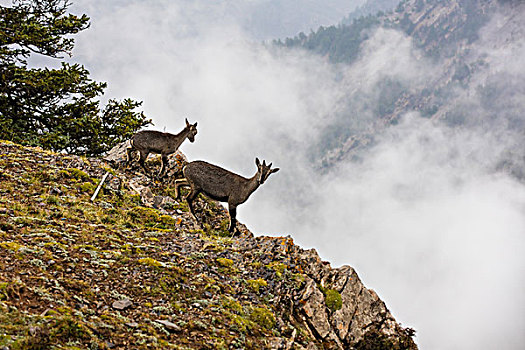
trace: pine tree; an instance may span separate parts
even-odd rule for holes
[[[70,36],[89,28],[89,17],[85,15],[77,16],[66,12],[70,4],[67,0],[13,0],[11,7],[0,6],[0,138],[28,145],[40,146],[56,151],[66,151],[72,153],[94,155],[103,153],[119,142],[128,138],[141,127],[151,123],[142,112],[134,111],[143,103],[128,99],[121,101],[111,100],[102,109],[99,99],[106,87],[106,83],[93,81],[89,76],[89,72],[80,64],[71,64],[64,62],[64,56],[70,56],[74,45],[74,39]],[[61,61],[61,67],[57,69],[43,68],[32,68],[28,66],[28,58],[32,55],[42,55]]]

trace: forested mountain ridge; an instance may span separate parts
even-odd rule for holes
[[[365,15],[344,21],[340,24],[327,27],[321,27],[316,31],[309,34],[300,33],[293,38],[288,38],[283,41],[277,40],[273,43],[287,47],[301,47],[328,57],[334,63],[340,62],[351,63],[357,56],[360,44],[369,38],[370,30],[379,26],[401,30],[414,39],[417,45],[430,55],[441,56],[452,54],[465,43],[471,43],[478,38],[478,31],[488,20],[500,3],[500,1],[490,0],[448,0],[444,1],[428,0],[402,0],[393,11],[373,13],[369,12]]]
[[[391,13],[380,13],[354,19],[350,24],[319,28],[308,35],[301,33],[297,37],[275,42],[278,46],[294,49],[301,48],[326,57],[329,61],[340,65],[341,76],[347,70],[358,66],[371,39],[379,30],[394,31],[408,37],[417,51],[412,63],[425,62],[428,71],[417,71],[421,79],[407,79],[386,76],[374,86],[375,97],[366,96],[369,116],[365,117],[356,115],[355,106],[359,92],[345,97],[341,102],[342,107],[337,113],[336,126],[326,131],[315,152],[320,160],[320,166],[329,166],[344,158],[372,141],[378,128],[396,123],[408,112],[417,111],[422,117],[440,120],[448,126],[479,125],[482,114],[487,128],[497,119],[505,119],[503,123],[516,128],[523,127],[523,123],[516,113],[518,107],[514,101],[523,87],[516,77],[503,78],[506,69],[499,60],[513,50],[519,51],[520,43],[525,36],[525,3],[518,1],[475,0],[403,0]],[[475,108],[484,110],[476,116],[473,112],[472,103],[480,104]],[[357,120],[366,127],[356,126]],[[507,80],[507,86],[501,86],[503,80]]]

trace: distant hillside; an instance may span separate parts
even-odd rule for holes
[[[369,38],[370,30],[379,26],[382,20],[381,16],[371,15],[367,15],[353,20],[351,24],[325,27],[320,27],[316,32],[312,32],[308,35],[301,32],[293,38],[288,38],[283,41],[279,40],[274,41],[274,45],[290,48],[302,48],[328,58],[331,62],[336,63],[342,62],[349,63],[353,62],[358,56],[361,43]]]
[[[435,0],[403,0],[398,3],[393,12],[389,12],[366,10],[352,12],[341,24],[318,28],[318,30],[309,34],[300,33],[293,38],[288,38],[284,40],[275,40],[275,44],[289,48],[300,47],[328,57],[334,63],[341,62],[352,63],[358,55],[361,43],[367,40],[372,30],[380,25],[387,28],[399,29],[414,38],[417,44],[425,50],[427,54],[436,56],[451,55],[458,49],[459,44],[465,40],[470,43],[477,39],[478,31],[488,20],[493,12],[498,1],[458,0],[439,1]],[[386,8],[391,7],[375,1],[369,1],[363,7],[372,9],[374,5],[380,8]]]
[[[107,162],[100,159],[58,154],[0,140],[0,349],[349,349],[417,349],[412,340],[413,330],[401,328],[375,292],[364,287],[355,271],[349,266],[333,269],[328,262],[321,261],[315,250],[305,250],[295,245],[291,237],[255,237],[241,224],[242,237],[231,239],[226,229],[228,219],[222,206],[203,197],[198,200],[198,213],[204,224],[203,230],[190,216],[185,201],[177,202],[172,197],[173,189],[165,183],[152,182],[139,173],[111,169]],[[185,160],[180,155],[170,160],[170,174],[178,174]],[[90,200],[104,174],[108,174],[101,191],[94,201]],[[149,166],[160,166],[157,158]]]
[[[383,40],[402,40],[402,35],[409,39],[413,47],[409,61],[414,67],[405,66],[406,74],[392,74],[377,67],[378,74],[384,75],[381,79],[363,77],[364,81],[348,81],[347,84],[373,84],[366,89],[356,88],[342,98],[334,112],[334,122],[326,127],[317,145],[312,148],[311,154],[320,167],[329,167],[341,160],[350,157],[359,157],[359,149],[374,143],[374,136],[385,126],[395,124],[408,112],[418,112],[422,117],[435,119],[451,127],[473,127],[481,129],[508,127],[515,131],[525,128],[525,122],[520,104],[525,87],[522,78],[523,72],[504,64],[504,60],[522,59],[520,48],[525,37],[525,4],[521,1],[473,0],[403,0],[395,8],[393,12],[374,14],[352,19],[349,24],[319,28],[308,35],[301,33],[295,37],[273,42],[278,46],[286,49],[305,50],[322,56],[338,66],[340,76],[344,77],[349,72],[359,72],[366,63],[366,55],[373,55],[380,47],[370,46],[377,33],[383,33]],[[390,56],[384,56],[382,60],[387,63]],[[524,171],[514,169],[518,174]]]

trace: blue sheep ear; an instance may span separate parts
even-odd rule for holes
[[[279,171],[281,169],[279,168],[273,168],[275,169],[271,169],[271,173],[275,173]]]
[[[256,157],[255,162],[258,167],[260,166],[260,162],[258,158],[257,159]]]
[[[198,122],[197,122],[192,126],[197,127]]]

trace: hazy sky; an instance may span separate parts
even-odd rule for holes
[[[190,31],[198,31],[200,27],[206,27],[210,25],[228,25],[233,22],[242,29],[244,33],[256,40],[265,40],[293,36],[302,31],[307,33],[311,30],[315,30],[321,25],[325,26],[336,24],[358,6],[363,4],[366,0],[286,0],[224,0],[220,1],[212,0],[178,0],[175,7],[173,1],[163,0],[148,1],[144,0],[113,0],[109,2],[80,0],[74,2],[74,7],[89,13],[93,20],[106,16],[108,12],[115,11],[115,16],[124,8],[138,8],[147,4],[149,12],[155,9],[162,9],[158,14],[157,20],[175,25],[181,30],[183,26]],[[174,12],[184,16],[184,23],[173,22]],[[168,8],[169,12],[162,12]]]
[[[73,59],[86,65],[96,80],[108,81],[107,97],[143,99],[145,113],[155,121],[155,128],[177,133],[184,126],[184,117],[200,123],[196,142],[181,147],[191,160],[204,159],[250,177],[255,171],[255,156],[281,167],[238,211],[239,219],[257,234],[289,235],[305,248],[315,247],[334,266],[349,264],[356,268],[366,285],[379,293],[400,323],[417,329],[417,341],[422,349],[521,349],[525,340],[525,249],[525,187],[514,178],[494,170],[511,151],[522,161],[523,133],[503,128],[484,128],[486,119],[494,117],[476,87],[457,90],[455,104],[465,104],[473,124],[467,128],[453,129],[409,112],[398,125],[377,136],[378,144],[368,151],[361,163],[343,162],[327,174],[318,174],[309,160],[308,147],[319,140],[321,128],[334,122],[334,113],[359,91],[360,99],[353,99],[356,121],[373,117],[368,106],[376,100],[378,82],[387,77],[414,88],[434,79],[443,69],[439,63],[427,62],[403,33],[380,29],[363,45],[360,59],[350,66],[335,68],[318,57],[310,57],[300,52],[269,52],[258,41],[275,32],[276,21],[292,34],[319,20],[319,10],[327,1],[292,2],[276,1],[122,1],[76,0],[72,12],[86,12],[92,19],[92,28],[78,35]],[[492,65],[491,73],[473,77],[479,86],[513,77],[513,92],[502,96],[501,116],[520,119],[524,114],[525,42],[504,41],[494,49],[489,38],[503,35],[504,16],[499,16],[484,29],[477,51]],[[331,13],[334,23],[345,16],[354,5],[349,1],[332,1],[340,13]],[[296,22],[309,24],[299,29]],[[279,16],[267,16],[280,9]]]

